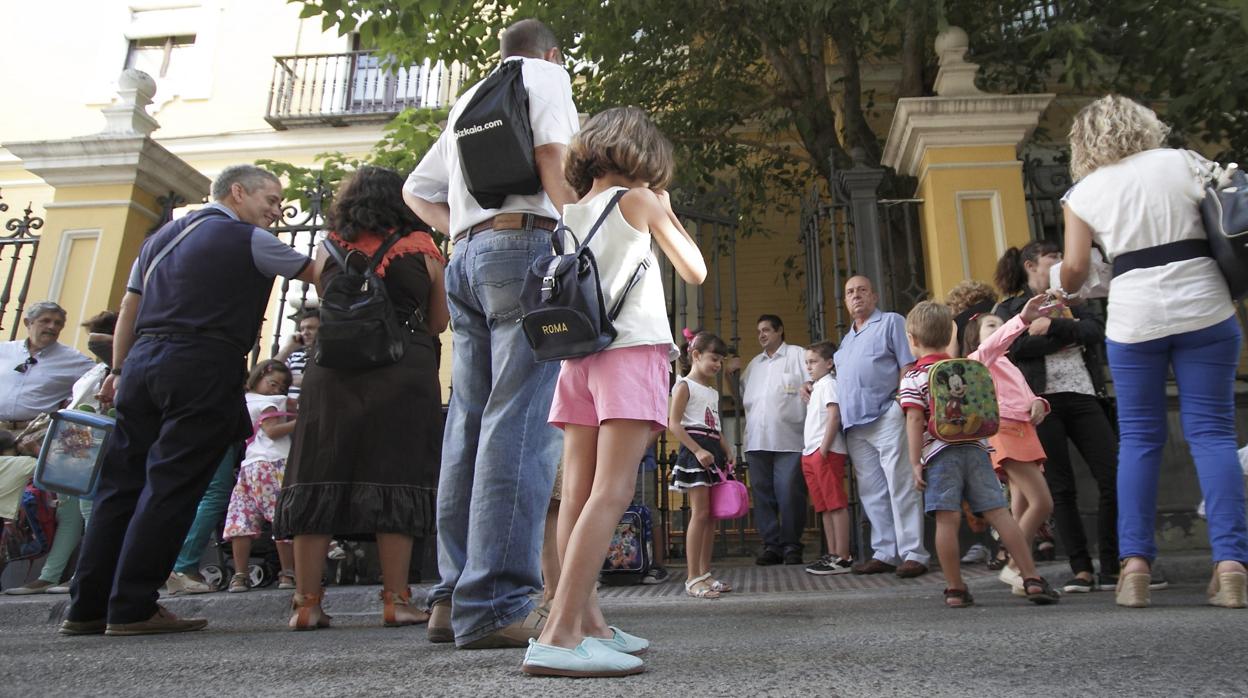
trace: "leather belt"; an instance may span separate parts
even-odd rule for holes
[[[494,230],[527,230],[538,229],[553,232],[557,226],[557,221],[548,217],[527,213],[504,213],[473,226],[466,231],[461,232],[453,238],[452,244],[456,244],[464,239],[485,231]]]

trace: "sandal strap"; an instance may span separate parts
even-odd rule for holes
[[[299,594],[297,593],[292,596],[292,609],[296,609],[304,607],[319,606],[322,599],[321,595],[317,594]]]
[[[685,584],[686,589],[689,590],[694,586],[701,582],[707,581],[710,577],[710,573],[709,572],[694,578],[686,581]]]

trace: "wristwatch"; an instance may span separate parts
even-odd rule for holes
[[[109,375],[118,377],[122,375],[122,370],[120,367],[110,368]]]

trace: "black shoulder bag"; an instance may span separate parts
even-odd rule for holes
[[[570,253],[564,254],[562,233],[566,231],[576,240],[575,234],[561,221],[552,235],[553,254],[536,260],[526,274],[520,296],[523,329],[538,362],[582,357],[605,349],[618,335],[613,323],[619,315],[629,292],[643,276],[650,263],[648,257],[641,261],[624,290],[611,309],[607,311],[595,258],[588,245],[627,190],[623,188],[614,195],[585,237]]]
[[[480,85],[455,122],[454,131],[461,160],[461,169],[468,191],[481,207],[488,209],[500,208],[508,195],[533,195],[543,191],[535,160],[532,127],[529,116],[528,95],[522,77],[522,59],[506,61]]]
[[[399,320],[383,280],[375,271],[387,252],[401,237],[397,233],[389,236],[360,272],[348,266],[353,254],[363,258],[363,254],[355,250],[345,253],[338,245],[327,239],[323,245],[342,270],[327,283],[321,297],[320,310],[321,324],[316,343],[314,359],[319,366],[336,369],[367,369],[393,364],[401,360],[404,354],[408,331]]]

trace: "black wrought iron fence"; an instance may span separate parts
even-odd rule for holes
[[[0,234],[0,271],[3,275],[3,285],[0,289],[0,336],[8,328],[8,340],[15,340],[28,297],[32,273],[40,242],[39,231],[44,223],[43,219],[33,215],[32,205],[28,204],[20,218],[10,218],[5,224],[5,233]],[[8,212],[9,207],[0,195],[0,213]]]

